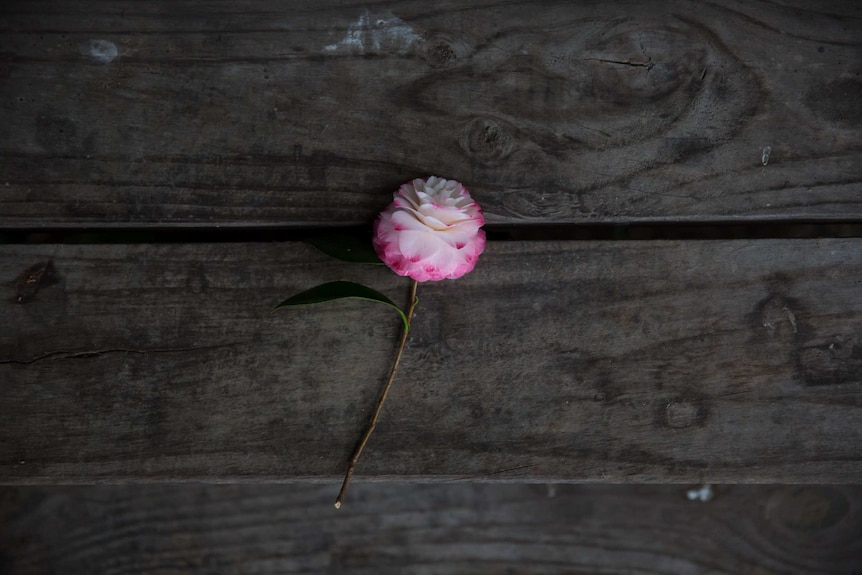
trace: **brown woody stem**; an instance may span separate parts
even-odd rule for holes
[[[342,506],[344,495],[353,473],[356,464],[361,454],[376,426],[384,403],[387,397],[395,376],[408,336],[412,318],[417,301],[416,295],[418,283],[415,279],[412,284],[409,307],[406,315],[407,319],[407,324],[403,331],[397,353],[386,383],[379,397],[371,422],[351,458],[340,490],[334,505],[337,510]]]

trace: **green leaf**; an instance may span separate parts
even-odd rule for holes
[[[401,317],[404,325],[405,331],[409,331],[409,324],[405,313],[389,298],[377,291],[357,283],[345,281],[337,281],[320,285],[290,297],[275,307],[273,311],[283,307],[308,305],[346,298],[360,299],[382,303],[391,307],[397,311]]]
[[[336,259],[347,262],[383,265],[368,239],[364,240],[351,235],[334,233],[310,238],[306,241],[327,255]]]

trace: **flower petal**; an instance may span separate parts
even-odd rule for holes
[[[373,244],[380,258],[399,275],[407,275],[418,281],[433,281],[460,277],[474,268],[477,258],[484,250],[486,238],[481,228],[485,222],[481,208],[459,182],[432,176],[426,180],[416,179],[401,186],[393,196],[393,202],[379,216],[375,222]]]

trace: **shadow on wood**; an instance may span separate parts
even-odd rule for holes
[[[353,502],[339,512],[331,508],[333,485],[185,485],[167,485],[0,489],[0,569],[9,574],[168,573],[313,573],[421,574],[580,573],[682,575],[773,575],[793,573],[851,575],[862,570],[862,492],[859,487],[824,486],[816,487],[717,486],[710,501],[688,501],[684,486],[466,485],[354,485]]]

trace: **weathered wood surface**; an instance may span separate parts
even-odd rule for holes
[[[358,476],[440,479],[547,479],[616,482],[856,482],[862,472],[862,239],[692,242],[498,242],[490,244],[477,269],[455,282],[423,284],[413,332],[380,425],[360,464]],[[338,478],[368,418],[394,353],[400,321],[387,307],[355,300],[269,314],[280,299],[324,281],[349,278],[376,287],[400,302],[408,297],[408,282],[386,269],[337,263],[301,243],[113,246],[0,246],[0,446],[0,482],[11,484],[127,480]]]
[[[222,575],[245,573],[489,574],[518,573],[709,575],[851,575],[862,571],[862,490],[858,487],[782,487],[748,486],[719,487],[710,502],[689,501],[683,486],[465,485],[355,485],[353,504],[337,512],[331,506],[331,486],[194,485],[177,486],[104,486],[0,489],[0,569],[14,575],[46,574],[207,573]]]
[[[302,224],[367,222],[383,207],[398,183],[432,173],[465,181],[485,207],[491,222],[558,222],[753,218],[858,219],[862,214],[862,6],[857,2],[750,2],[741,0],[637,2],[398,1],[366,6],[329,0],[225,2],[193,1],[56,3],[3,1],[0,11],[0,223],[9,228],[58,225]]]

